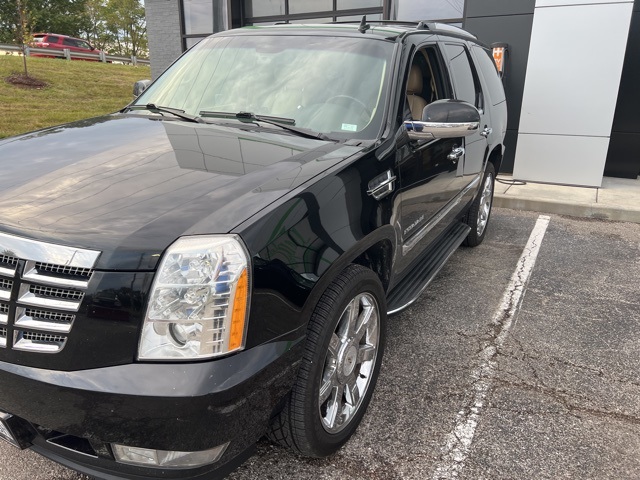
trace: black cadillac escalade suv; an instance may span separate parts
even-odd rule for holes
[[[21,448],[29,448],[71,468],[99,478],[220,478],[244,460],[262,434],[305,455],[319,457],[334,453],[354,433],[371,399],[382,360],[387,317],[413,303],[459,244],[478,245],[487,232],[495,175],[502,159],[506,117],[505,95],[488,50],[467,32],[447,25],[424,23],[410,25],[363,21],[359,24],[287,25],[222,32],[201,42],[185,54],[121,112],[6,139],[0,143],[0,437]]]

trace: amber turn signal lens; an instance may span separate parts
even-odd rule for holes
[[[247,269],[244,269],[240,275],[236,286],[234,298],[231,324],[229,342],[229,351],[232,351],[241,347],[243,343],[245,328],[248,294],[248,276]]]

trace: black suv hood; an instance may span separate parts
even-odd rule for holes
[[[153,270],[163,250],[178,237],[186,234],[225,233],[285,194],[321,172],[359,151],[359,147],[294,136],[275,127],[264,128],[253,124],[234,126],[188,123],[144,116],[116,114],[82,121],[0,141],[0,229],[8,233],[65,245],[95,249],[102,251],[97,268],[111,270]]]

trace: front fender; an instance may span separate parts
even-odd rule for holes
[[[313,183],[238,232],[245,241],[253,257],[253,286],[247,343],[247,347],[267,342],[279,336],[305,326],[320,296],[339,272],[374,246],[381,243],[393,254],[396,244],[396,234],[391,222],[395,198],[394,194],[377,201],[367,194],[368,181],[389,168],[387,162],[379,161],[370,153]]]

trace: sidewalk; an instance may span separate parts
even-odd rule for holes
[[[495,184],[494,206],[499,207],[520,210],[524,210],[618,221],[640,223],[640,180],[604,177],[601,188],[591,188],[532,183],[524,185],[509,185],[497,182]],[[505,175],[498,175],[498,179],[510,182],[512,178]]]

